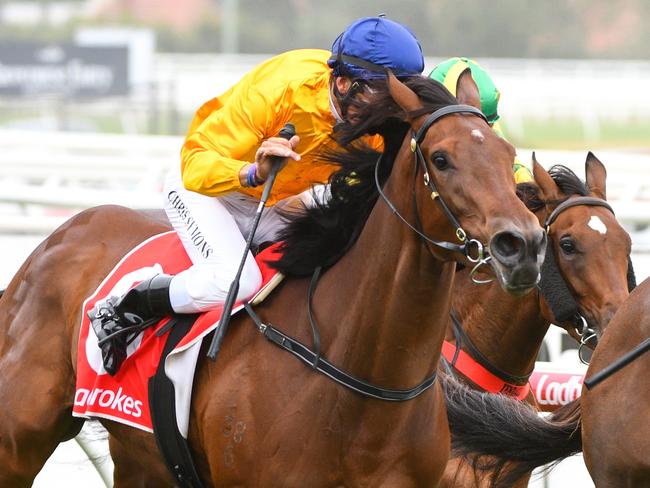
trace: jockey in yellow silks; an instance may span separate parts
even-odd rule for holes
[[[331,52],[313,49],[290,51],[272,58],[256,67],[225,93],[204,103],[196,112],[181,150],[181,163],[168,174],[164,189],[164,209],[193,263],[190,268],[174,276],[160,274],[139,284],[117,300],[110,314],[93,325],[100,340],[131,325],[173,313],[195,313],[210,310],[223,304],[246,247],[246,238],[258,206],[263,184],[268,177],[274,157],[288,158],[288,163],[278,174],[268,202],[274,204],[263,213],[252,245],[275,239],[283,224],[281,212],[301,202],[308,205],[314,197],[308,190],[313,184],[326,183],[336,167],[317,158],[333,143],[331,137],[335,124],[347,120],[347,112],[354,97],[363,93],[371,81],[386,78],[386,68],[400,78],[422,75],[424,61],[420,44],[409,29],[384,17],[368,17],[354,22],[334,41]],[[104,342],[101,354],[108,374],[115,374],[126,356],[126,334],[118,334],[115,338]],[[261,284],[261,274],[250,251],[242,272],[237,299],[247,299]],[[295,125],[297,135],[288,140],[276,136],[287,121]],[[378,136],[367,139],[370,145],[381,151],[383,141]]]
[[[463,73],[470,69],[472,77],[478,88],[480,97],[481,109],[492,128],[499,136],[505,139],[499,120],[498,105],[500,94],[493,81],[486,71],[475,61],[467,58],[455,57],[438,64],[430,73],[429,77],[441,83],[456,97],[456,93],[458,80]],[[516,183],[533,182],[533,177],[530,171],[516,156],[513,166]]]

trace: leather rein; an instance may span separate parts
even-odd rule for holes
[[[313,350],[282,332],[269,323],[264,323],[247,302],[243,305],[258,329],[268,340],[302,360],[314,369],[349,389],[368,397],[388,401],[397,402],[409,400],[418,396],[433,385],[437,376],[437,370],[414,387],[405,389],[390,389],[375,385],[355,377],[340,369],[321,356],[320,347],[320,334],[312,311],[312,299],[322,268],[318,267],[314,271],[308,291],[308,316],[312,330]],[[439,119],[450,114],[471,114],[487,120],[483,113],[476,108],[466,105],[450,105],[437,110],[429,115],[417,133],[413,133],[411,149],[415,156],[416,176],[420,167],[423,171],[425,183],[431,191],[432,198],[438,201],[447,217],[455,228],[459,244],[435,240],[425,234],[404,218],[384,193],[378,178],[378,169],[384,154],[379,156],[375,168],[375,182],[379,194],[396,216],[425,241],[443,249],[463,254],[468,260],[480,266],[489,260],[486,249],[480,241],[468,238],[467,234],[437,191],[430,176],[427,164],[420,149],[420,145],[430,127]],[[472,256],[472,249],[477,253]]]

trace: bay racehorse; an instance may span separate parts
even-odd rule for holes
[[[390,75],[389,90],[379,90],[359,107],[359,124],[345,126],[337,133],[343,146],[372,131],[383,134],[386,146],[382,156],[360,147],[339,158],[345,174],[333,177],[331,204],[314,208],[285,233],[285,258],[278,266],[291,277],[256,310],[261,319],[305,344],[311,344],[310,318],[319,322],[321,356],[342,369],[382,388],[403,390],[420,384],[432,387],[408,402],[391,402],[367,397],[337,384],[262,339],[249,316],[234,317],[216,363],[200,357],[193,392],[188,441],[202,480],[206,486],[383,486],[387,487],[436,486],[449,456],[449,433],[444,398],[435,374],[450,307],[455,263],[489,258],[497,280],[511,293],[523,295],[537,284],[546,238],[536,219],[516,196],[512,171],[513,147],[491,132],[479,111],[457,103],[440,84],[419,77],[402,84]],[[78,433],[82,422],[70,416],[74,393],[76,350],[81,304],[126,252],[148,237],[168,229],[164,224],[126,208],[113,206],[90,209],[75,216],[46,239],[23,264],[0,300],[0,465],[0,486],[27,487],[58,443]],[[172,486],[176,483],[162,461],[152,435],[108,420],[100,420],[109,432],[117,486]],[[324,268],[310,302],[308,297],[312,269]],[[239,441],[234,445],[223,429],[235,424],[241,427]]]
[[[582,429],[582,444],[585,462],[597,488],[650,487],[650,461],[647,455],[650,450],[650,429],[647,422],[650,403],[650,392],[647,386],[647,375],[650,368],[650,355],[645,353],[620,370],[590,389],[584,389],[581,399]],[[619,310],[610,323],[593,355],[586,377],[597,373],[650,337],[650,280],[644,280]]]
[[[538,292],[519,299],[502,293],[498,286],[476,287],[470,280],[471,267],[457,273],[454,292],[455,319],[450,321],[446,337],[457,345],[456,336],[460,335],[464,352],[486,369],[486,374],[514,393],[527,382],[544,335],[551,322],[563,326],[575,337],[584,341],[586,334],[600,335],[614,312],[634,286],[634,276],[629,257],[629,237],[603,204],[605,196],[605,167],[589,152],[586,164],[587,186],[583,185],[569,170],[559,169],[553,173],[553,182],[535,162],[535,180],[540,186],[544,201],[537,199],[537,193],[522,185],[522,195],[544,224],[548,218],[554,219],[549,229],[550,248],[545,261],[546,274],[552,276],[542,281],[550,304]],[[472,486],[488,483],[486,479],[480,480],[459,457],[448,462],[442,486]],[[457,79],[456,96],[463,103],[480,107],[480,94],[468,69]],[[571,433],[574,427],[566,419],[577,419],[575,402],[555,415],[562,434],[567,425]],[[523,477],[517,482],[511,479],[506,482],[527,486],[526,467],[520,470]],[[534,405],[534,397],[529,393],[525,401]],[[459,350],[446,346],[451,354],[457,354]],[[474,383],[456,371],[462,381]],[[557,452],[552,451],[545,459],[552,460]],[[563,204],[568,197],[573,204]],[[487,469],[489,475],[494,475],[496,471]],[[540,458],[533,458],[535,467]]]
[[[446,356],[450,363],[450,372],[479,390],[505,393],[523,400],[539,409],[533,393],[527,386],[544,337],[551,323],[561,326],[574,335],[582,335],[583,323],[588,325],[588,330],[603,331],[616,310],[628,297],[628,289],[634,286],[631,269],[628,273],[631,238],[616,219],[605,200],[605,170],[603,164],[590,152],[585,163],[586,185],[567,167],[555,166],[546,172],[533,157],[535,180],[539,188],[528,183],[520,184],[520,193],[527,206],[536,213],[541,224],[548,228],[549,247],[542,271],[542,285],[553,289],[537,291],[520,298],[509,296],[494,282],[479,286],[472,282],[470,267],[456,273],[453,298],[453,317],[447,330]],[[461,458],[452,458],[448,464],[441,486],[479,486],[488,484],[487,480],[479,481]],[[524,477],[516,486],[527,486],[528,477]],[[458,364],[454,360],[457,354],[463,355]]]
[[[582,396],[551,415],[549,419],[539,419],[533,411],[525,412],[518,403],[501,395],[487,395],[460,388],[455,382],[445,382],[452,434],[463,438],[459,451],[468,457],[481,474],[493,469],[503,469],[504,464],[515,462],[495,479],[493,485],[507,487],[528,471],[548,463],[554,463],[569,455],[582,451],[587,468],[597,488],[650,487],[650,466],[646,454],[650,448],[650,434],[646,420],[650,396],[646,384],[646,376],[650,363],[650,356],[646,353],[638,356],[628,364],[589,389],[583,388]],[[586,375],[587,381],[647,341],[650,334],[650,280],[646,279],[630,295],[617,311],[599,340]],[[499,419],[488,422],[464,414],[469,405],[499,412]],[[485,429],[471,442],[464,430]],[[489,445],[483,435],[493,439]],[[482,456],[491,455],[488,462]]]

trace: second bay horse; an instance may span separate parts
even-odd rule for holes
[[[565,282],[572,299],[591,330],[604,331],[612,316],[628,296],[628,288],[635,285],[628,280],[629,257],[631,242],[628,234],[605,204],[606,173],[603,164],[590,152],[585,163],[586,184],[582,182],[571,170],[562,166],[553,166],[548,173],[533,159],[534,173],[539,189],[529,184],[520,184],[522,196],[530,209],[535,210],[542,226],[552,214],[557,217],[548,226],[549,246],[553,247],[546,259],[553,259]],[[558,321],[542,293],[538,291],[521,298],[506,295],[495,282],[478,286],[470,280],[470,267],[458,272],[454,288],[453,308],[457,324],[448,326],[447,339],[453,342],[474,360],[513,391],[526,387],[544,337],[551,323],[555,323],[574,333],[576,326],[576,317],[562,317],[565,322]],[[489,484],[488,480],[476,480],[471,470],[460,458],[452,458],[448,464],[442,486],[481,486]],[[451,365],[451,370],[469,384],[481,388]],[[537,407],[533,393],[529,390],[525,401]],[[527,486],[527,477],[518,482],[516,486]]]
[[[650,464],[645,455],[650,447],[650,432],[646,420],[650,395],[647,389],[645,376],[650,365],[650,356],[646,352],[590,389],[583,388],[581,397],[555,412],[548,419],[540,419],[533,410],[526,411],[517,403],[500,395],[488,395],[461,388],[455,382],[445,382],[452,435],[463,438],[458,450],[466,455],[481,475],[498,473],[491,478],[491,486],[509,487],[529,471],[548,463],[554,463],[570,455],[582,452],[588,470],[597,488],[650,487]],[[586,374],[587,379],[648,340],[650,333],[650,280],[646,279],[634,290],[612,318],[600,339]],[[464,415],[468,406],[498,412],[498,418],[488,422],[475,416]],[[467,432],[476,432],[474,440],[470,442]]]

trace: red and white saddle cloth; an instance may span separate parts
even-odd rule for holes
[[[132,250],[120,261],[83,305],[77,357],[77,378],[73,412],[75,417],[100,417],[109,419],[151,432],[153,431],[148,398],[147,380],[156,372],[169,331],[157,337],[156,333],[170,318],[163,319],[157,325],[147,328],[128,346],[126,359],[115,376],[108,375],[103,367],[101,352],[87,314],[97,302],[112,296],[120,296],[138,283],[153,275],[161,273],[176,274],[189,267],[191,263],[176,233],[172,231],[151,237]],[[189,419],[189,410],[194,373],[202,339],[217,327],[222,312],[220,308],[200,315],[188,333],[169,354],[165,360],[165,372],[174,385],[178,428],[182,435],[186,438]],[[259,302],[281,281],[282,275],[270,267],[267,263],[278,258],[277,245],[266,249],[255,258],[262,272],[263,283],[259,291],[248,301]],[[243,308],[242,302],[236,302],[233,313]]]

